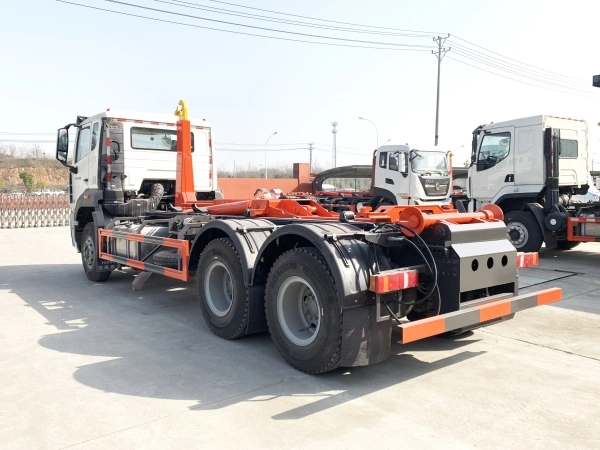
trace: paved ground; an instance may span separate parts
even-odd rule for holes
[[[435,338],[405,346],[395,345],[394,354],[386,363],[316,376],[303,375],[286,364],[265,334],[227,342],[214,337],[203,323],[192,286],[153,275],[143,291],[131,292],[132,273],[118,273],[106,284],[89,283],[80,268],[79,256],[71,246],[67,227],[54,228],[0,230],[0,448],[8,448],[226,448],[436,448],[600,448],[600,245],[587,244],[569,252],[544,254],[539,268],[521,271],[521,285],[534,289],[563,286],[565,300],[555,306],[545,306],[517,314],[516,319],[453,339]]]

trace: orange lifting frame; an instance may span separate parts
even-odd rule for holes
[[[187,282],[190,276],[189,271],[190,242],[186,240],[182,240],[170,238],[164,238],[124,232],[117,232],[110,230],[98,229],[98,246],[100,259],[114,262],[145,271],[156,273]],[[115,240],[119,239],[137,243],[141,248],[141,244],[147,244],[177,249],[181,262],[180,269],[175,269],[164,267],[138,260],[116,255],[107,251],[111,246],[110,239]],[[141,253],[138,248],[138,254]]]

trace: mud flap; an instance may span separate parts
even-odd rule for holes
[[[392,324],[391,320],[377,322],[377,316],[376,305],[370,305],[353,309],[344,310],[342,314],[343,319],[342,330],[341,366],[346,367],[363,366],[377,363],[385,360],[391,355],[391,338]]]
[[[267,331],[268,329],[266,318],[264,305],[265,285],[248,286],[248,322],[246,334],[252,334]]]

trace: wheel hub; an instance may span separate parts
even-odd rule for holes
[[[89,235],[85,241],[82,247],[82,254],[83,260],[88,270],[92,270],[94,265],[95,257],[95,250],[94,243],[91,237]]]
[[[526,227],[522,224],[517,222],[513,222],[508,225],[507,230],[509,239],[514,247],[520,247],[525,244],[528,240],[528,233]]]
[[[234,295],[233,281],[228,269],[221,261],[214,261],[209,266],[206,272],[204,283],[204,289],[208,307],[213,314],[218,317],[223,317],[229,313],[232,307]]]
[[[279,289],[277,297],[277,310],[279,323],[285,336],[293,343],[299,346],[306,346],[310,344],[315,340],[319,330],[321,322],[321,309],[319,301],[312,287],[307,281],[300,277],[292,276],[285,280]]]

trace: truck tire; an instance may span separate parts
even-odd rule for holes
[[[179,258],[177,250],[164,250],[159,252],[158,252],[153,255],[153,260],[154,264],[164,267],[173,268],[177,268],[179,263]]]
[[[87,278],[91,281],[96,282],[102,282],[106,281],[110,278],[112,271],[98,271],[98,264],[99,260],[97,256],[97,231],[93,222],[89,222],[85,227],[82,234],[81,249],[82,265]]]
[[[335,283],[327,264],[321,254],[313,248],[297,248],[286,252],[277,259],[270,271],[267,282],[265,296],[265,308],[269,331],[277,349],[287,362],[295,368],[309,374],[323,373],[338,368],[341,362],[341,312],[338,305]]]
[[[557,245],[556,249],[559,250],[569,250],[577,246],[582,242],[577,241],[573,241],[562,240],[558,241],[557,240]]]
[[[542,245],[543,241],[542,231],[534,216],[531,213],[523,211],[514,211],[506,214],[504,220],[507,226],[508,239],[519,252],[535,252],[539,251]]]
[[[199,301],[204,319],[213,333],[224,339],[233,339],[246,335],[248,320],[248,294],[244,279],[242,264],[232,240],[227,238],[213,240],[205,247],[199,259],[197,274],[197,289]]]

